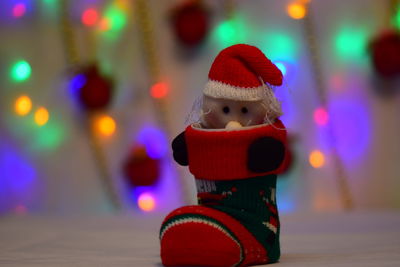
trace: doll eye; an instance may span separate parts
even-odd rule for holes
[[[228,106],[224,106],[226,107],[223,107],[222,111],[226,114],[228,114],[230,112],[230,108]]]
[[[248,109],[246,107],[242,107],[241,112],[244,114],[248,113]]]

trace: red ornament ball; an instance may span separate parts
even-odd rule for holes
[[[112,98],[113,88],[113,83],[111,80],[100,73],[96,65],[90,65],[79,72],[85,76],[85,82],[79,90],[78,96],[80,103],[84,109],[88,111],[92,111],[106,108],[110,103]]]
[[[176,7],[172,12],[172,23],[174,32],[178,40],[182,44],[189,47],[193,47],[199,44],[204,40],[207,33],[209,29],[209,16],[208,12],[204,6],[199,1],[193,0],[189,0]]]
[[[371,58],[373,66],[377,73],[385,77],[392,77],[400,74],[400,32],[392,30],[384,32],[376,37],[370,44],[370,48]]]
[[[133,148],[132,152],[128,157],[123,166],[123,171],[126,178],[130,185],[135,187],[138,186],[151,186],[157,183],[159,179],[160,175],[160,160],[150,158],[146,151],[145,147],[140,146]]]

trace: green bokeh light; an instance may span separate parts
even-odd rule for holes
[[[235,44],[242,43],[246,42],[246,33],[247,33],[245,24],[244,24],[242,19],[236,17],[233,19],[227,20],[220,23],[214,30],[212,35],[217,42],[220,47],[218,48],[222,49]]]
[[[52,6],[53,6],[57,4],[59,0],[42,0],[42,1],[45,5]]]
[[[29,78],[31,74],[31,68],[28,62],[23,60],[17,62],[12,66],[11,71],[11,79],[17,82],[21,82],[26,80],[29,79]]]
[[[108,22],[108,26],[109,28],[103,32],[103,36],[111,40],[117,39],[120,35],[121,30],[126,26],[128,20],[126,12],[117,6],[112,4],[105,10],[104,14],[103,19]]]
[[[26,148],[33,152],[55,151],[63,144],[66,138],[67,134],[66,127],[59,118],[53,114],[50,115],[50,119],[46,124],[42,126],[38,126],[34,121],[34,112],[30,112],[32,113],[24,117],[18,117],[17,115],[13,115],[7,116],[7,124],[9,128],[15,136],[21,140],[23,140]]]
[[[297,56],[298,48],[294,40],[290,35],[279,32],[275,33],[271,33],[265,34],[262,38],[260,46],[261,50],[272,60],[278,60],[276,59],[285,60],[294,60]]]
[[[334,42],[335,46],[336,54],[340,59],[345,60],[352,60],[359,59],[366,55],[367,41],[367,32],[361,29],[343,28],[334,38]]]
[[[127,22],[127,18],[125,13],[120,9],[114,6],[112,6],[106,11],[105,16],[109,21],[111,30],[113,30],[117,31],[123,29]]]
[[[397,7],[393,20],[394,22],[394,26],[398,29],[400,30],[400,3]]]
[[[52,18],[57,18],[57,16],[59,13],[59,8],[60,0],[41,0],[42,9],[41,7],[41,9],[45,16],[45,17]]]
[[[65,129],[64,125],[57,120],[50,118],[50,120],[44,125],[40,127],[36,126],[34,130],[34,142],[32,145],[33,149],[38,150],[53,150],[57,148],[61,145],[65,138]]]

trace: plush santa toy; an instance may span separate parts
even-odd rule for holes
[[[286,129],[278,118],[281,114],[280,105],[273,94],[272,87],[282,85],[282,73],[257,47],[240,44],[225,48],[216,58],[209,72],[209,80],[205,87],[199,122],[190,125],[172,141],[173,155],[178,164],[188,166],[196,181],[199,205],[182,207],[173,211],[165,218],[160,231],[161,253],[162,263],[166,266],[245,266],[277,262],[280,256],[279,233],[280,227],[275,195],[277,175],[285,168],[286,142]]]

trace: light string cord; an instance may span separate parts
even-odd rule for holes
[[[311,61],[311,69],[313,76],[316,91],[318,99],[322,107],[326,110],[328,106],[327,91],[324,83],[322,70],[322,66],[320,58],[320,52],[316,38],[314,23],[310,6],[308,3],[308,13],[303,20],[303,28],[305,32],[306,40],[308,51]],[[334,129],[334,125],[332,125],[332,120],[326,125],[327,129],[328,137],[332,145],[331,147],[331,151],[335,168],[335,176],[341,198],[342,205],[345,210],[353,210],[353,200],[349,185],[349,178],[344,166],[344,164],[339,154],[337,147],[337,141]]]
[[[105,194],[114,210],[122,210],[122,202],[118,193],[115,187],[110,173],[105,154],[93,128],[91,122],[93,121],[95,114],[89,112],[85,114],[84,123],[84,127],[96,165],[100,181]],[[69,7],[68,3],[71,1],[62,0],[60,8],[60,25],[66,58],[67,63],[71,69],[75,69],[79,66],[80,60],[75,35],[70,18],[69,11]]]
[[[135,18],[136,18],[140,36],[141,46],[144,52],[144,56],[146,61],[148,70],[150,74],[151,83],[154,84],[161,80],[160,64],[158,60],[159,56],[157,52],[156,46],[154,29],[151,12],[149,6],[148,0],[135,0],[136,8],[134,9],[136,12]],[[169,128],[168,117],[169,112],[166,101],[165,98],[152,98],[154,106],[156,111],[158,123],[166,130],[167,136],[171,136],[171,129]],[[188,189],[188,185],[183,174],[181,169],[177,168],[178,178],[179,181],[182,186],[181,195],[182,200],[186,203],[192,203],[192,195]]]

